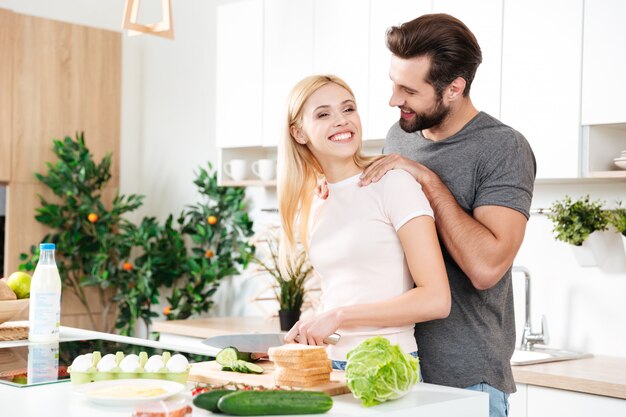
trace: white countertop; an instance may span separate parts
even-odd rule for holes
[[[381,416],[396,417],[422,415],[430,417],[444,416],[469,417],[488,416],[488,395],[483,393],[429,384],[417,384],[411,392],[401,399],[368,408],[362,407],[359,400],[348,394],[333,397],[334,407],[323,416]],[[99,406],[92,404],[81,395],[75,391],[75,387],[70,381],[51,384],[27,387],[15,387],[0,383],[0,408],[2,416],[37,417],[80,417],[119,416],[130,417],[134,408]],[[184,346],[108,334],[71,328],[61,327],[61,340],[73,340],[89,338],[97,338],[196,353],[209,353],[200,346]],[[24,345],[30,343],[26,341],[0,342],[0,347]],[[193,416],[208,416],[212,413],[194,408]],[[191,400],[190,390],[174,397]]]

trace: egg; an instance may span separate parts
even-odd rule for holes
[[[130,354],[126,356],[125,356],[123,360],[121,361],[119,365],[120,369],[124,372],[135,372],[139,367],[140,369],[140,364],[139,357],[135,354]]]
[[[92,359],[90,356],[86,355],[81,355],[77,357],[76,357],[73,362],[72,361],[71,368],[72,372],[85,372],[92,368]]]
[[[98,363],[97,366],[98,371],[104,372],[108,372],[112,370],[112,369],[116,367],[115,357],[116,356],[112,354],[108,354],[104,356],[103,356]]]
[[[145,372],[157,372],[161,370],[164,366],[164,364],[161,356],[159,355],[154,355],[149,358],[144,367]]]
[[[174,372],[186,372],[189,363],[186,357],[180,354],[174,354],[168,361],[166,365],[169,371]]]

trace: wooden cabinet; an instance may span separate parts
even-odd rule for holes
[[[626,83],[622,82],[626,68],[626,2],[622,0],[595,0],[585,1],[584,10],[584,26],[582,80],[582,125],[626,123]]]
[[[479,67],[471,88],[470,95],[476,108],[486,112],[495,117],[500,119],[500,100],[501,92],[500,88],[502,47],[502,24],[503,0],[484,0],[480,2],[469,2],[462,0],[433,0],[433,13],[448,13],[464,22],[476,37],[481,48],[483,61]]]
[[[277,146],[284,133],[287,95],[296,83],[303,78],[312,74],[313,70],[313,0],[265,0],[263,24],[264,38],[263,55],[264,59],[263,68],[263,136],[261,144],[265,146]]]
[[[233,0],[220,2],[217,6],[216,17],[216,114],[216,142],[219,147],[259,146],[262,142],[263,102],[263,1],[255,0]]]
[[[13,66],[9,64],[13,61],[14,49],[15,16],[13,13],[0,9],[0,61],[3,65],[0,65],[0,183],[6,182],[10,181],[11,171],[12,119]]]
[[[581,81],[583,0],[555,0],[548,2],[537,0],[507,0],[504,8],[502,74],[501,120],[521,132],[531,144],[537,160],[537,178],[579,178],[579,158],[581,133],[580,122],[580,89]]]

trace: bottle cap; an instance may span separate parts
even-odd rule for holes
[[[55,244],[53,243],[41,243],[40,246],[40,250],[55,250]]]

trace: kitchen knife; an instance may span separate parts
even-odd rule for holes
[[[228,347],[234,347],[241,352],[245,352],[250,353],[266,355],[270,347],[280,346],[285,344],[284,338],[286,334],[284,331],[279,333],[253,333],[231,334],[221,335],[208,338],[202,341],[202,343],[217,349],[222,349]],[[335,345],[339,340],[341,335],[334,333],[323,339],[325,343]]]

